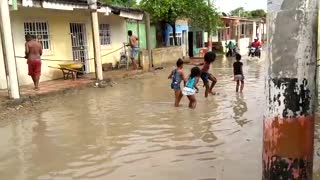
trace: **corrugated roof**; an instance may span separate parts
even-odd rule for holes
[[[82,4],[80,5],[86,4],[87,6],[87,0],[47,0],[45,1],[52,2],[63,3],[78,4]]]
[[[140,9],[125,7],[111,5],[107,5],[107,6],[116,11],[120,11],[133,12],[143,13],[144,11]]]
[[[126,7],[116,6],[112,5],[108,5],[104,3],[100,0],[100,1],[98,0],[98,6],[109,7],[115,11],[121,12],[120,11],[132,12],[143,13],[144,11],[139,9]],[[46,0],[44,1],[51,2],[63,3],[72,4],[83,5],[87,5],[87,0]]]

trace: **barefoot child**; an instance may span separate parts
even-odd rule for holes
[[[185,86],[187,79],[186,81],[185,76],[183,70],[183,65],[184,63],[182,59],[178,59],[177,64],[176,62],[177,68],[171,72],[168,78],[168,79],[172,79],[171,87],[174,91],[175,95],[175,104],[174,102],[175,107],[178,107],[181,100],[183,96],[180,85],[182,80],[183,81]]]
[[[195,95],[199,90],[197,86],[197,84],[199,80],[201,73],[201,71],[199,67],[194,67],[191,69],[191,73],[190,75],[187,83],[183,90],[183,94],[187,96],[190,102],[189,104],[189,108],[194,109],[196,108],[196,104],[197,104],[196,100]]]
[[[241,55],[240,54],[236,54],[236,61],[233,65],[234,73],[234,80],[237,82],[236,87],[236,92],[240,91],[239,90],[240,82],[241,82],[240,92],[242,92],[244,87],[244,81],[243,68],[243,64],[244,63],[240,62],[241,58]]]
[[[205,97],[207,98],[209,94],[209,93],[213,95],[214,94],[212,91],[214,87],[217,82],[217,79],[210,73],[209,73],[213,62],[214,62],[216,58],[216,54],[213,52],[209,52],[205,55],[204,60],[204,62],[199,64],[194,64],[198,66],[204,65],[203,66],[201,70],[201,78],[204,84],[205,88]],[[211,86],[209,80],[212,81]]]

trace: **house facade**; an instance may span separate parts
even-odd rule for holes
[[[213,44],[213,49],[219,51],[226,51],[225,44],[230,41],[237,43],[240,48],[240,54],[246,54],[248,45],[252,42],[255,37],[258,37],[262,41],[266,39],[266,25],[265,20],[261,19],[255,19],[255,20],[237,17],[221,17],[222,26],[218,28],[217,32],[214,33],[211,40]],[[208,32],[198,28],[189,27],[189,31],[188,35],[189,41],[188,40],[189,46],[188,44],[189,50],[189,56],[194,57],[203,56],[208,46]]]
[[[24,58],[25,46],[25,36],[28,34],[34,35],[38,41],[42,44],[43,48],[42,65],[42,72],[41,81],[53,80],[62,77],[62,73],[58,70],[50,67],[59,67],[59,64],[65,63],[71,61],[82,61],[85,65],[85,72],[90,73],[95,71],[95,67],[93,59],[94,57],[93,39],[90,12],[86,1],[80,0],[21,0],[18,9],[10,12],[13,38],[15,50],[19,85],[32,84],[31,78],[27,74],[27,64]],[[98,10],[99,14],[99,23],[102,63],[110,63],[115,64],[120,58],[120,51],[116,51],[122,47],[124,42],[128,42],[127,30],[127,19],[143,20],[143,11],[100,5]],[[2,48],[0,48],[0,89],[6,88],[6,84],[5,65],[3,57]]]
[[[146,31],[146,27],[145,23],[137,20],[127,20],[127,24],[126,28],[127,30],[131,30],[135,36],[136,35],[139,39],[139,47],[143,49],[146,49],[147,47]],[[156,27],[153,25],[151,25],[151,45],[152,49],[156,48],[157,44],[156,37]]]
[[[189,28],[188,21],[186,20],[181,19],[176,21],[175,26],[177,46],[181,46],[183,50],[183,57],[189,56],[188,55],[188,36]],[[174,42],[173,29],[171,25],[170,24],[166,24],[165,29],[165,44],[168,48],[170,46],[175,46]]]
[[[218,29],[218,41],[219,43],[220,41],[225,49],[225,44],[230,41],[237,42],[240,49],[240,53],[244,54],[247,53],[247,48],[250,43],[255,39],[253,38],[258,38],[263,41],[265,40],[266,36],[266,24],[265,20],[261,19],[249,19],[238,17],[222,17],[221,20],[223,22],[223,26]]]
[[[195,57],[202,56],[201,53],[204,48],[206,48],[206,45],[208,41],[208,32],[205,31],[199,28],[191,27],[190,27],[188,35],[188,43],[189,50],[188,48],[188,53],[190,57]]]

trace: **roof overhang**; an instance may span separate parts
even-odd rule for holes
[[[86,0],[22,0],[20,5],[24,7],[34,7],[48,9],[62,10],[71,11],[79,9],[88,10],[89,8]],[[138,9],[122,7],[113,6],[105,5],[100,2],[99,1],[97,12],[105,14],[103,15],[108,15],[111,13],[127,19],[137,20],[142,21],[144,16],[144,11]]]
[[[129,8],[113,6],[110,6],[111,11],[115,14],[120,16],[121,17],[122,17],[135,20],[139,20],[139,21],[143,20],[144,14],[144,12],[138,9]]]
[[[48,9],[66,10],[70,10],[71,11],[77,9],[88,9],[88,5],[86,5],[70,3],[55,2],[49,1],[43,1],[42,3],[42,7]]]

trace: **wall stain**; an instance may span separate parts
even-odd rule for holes
[[[307,79],[304,79],[301,84],[298,84],[298,79],[296,78],[273,78],[272,82],[276,88],[280,90],[282,89],[284,90],[282,94],[278,93],[279,94],[272,96],[274,97],[269,97],[269,104],[273,104],[275,103],[279,105],[280,107],[282,104],[280,99],[283,95],[284,99],[283,102],[285,107],[282,113],[283,118],[294,118],[300,116],[307,116],[310,114],[311,102],[311,94],[309,89],[308,88],[308,83]],[[269,107],[269,110],[271,110],[271,107]],[[269,84],[270,86],[270,81]]]
[[[310,178],[310,172],[307,172],[307,170],[312,169],[312,161],[309,161],[305,159],[299,158],[294,159],[290,158],[284,158],[276,155],[267,159],[267,161],[263,161],[263,179],[266,180],[308,180],[312,178],[311,176]]]

